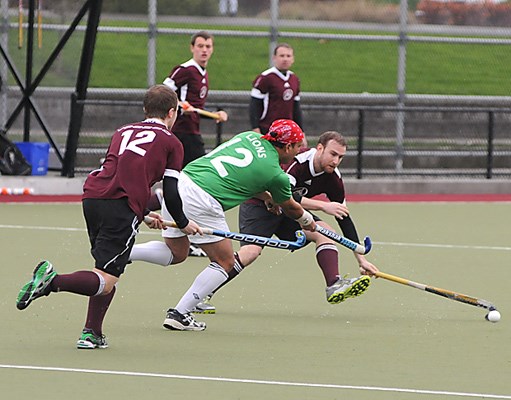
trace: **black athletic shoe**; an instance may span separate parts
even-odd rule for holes
[[[201,331],[206,329],[206,324],[203,322],[197,322],[191,313],[182,314],[174,309],[169,309],[166,314],[166,318],[163,325],[166,329],[184,331]]]

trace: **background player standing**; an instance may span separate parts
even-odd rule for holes
[[[208,73],[206,69],[208,63],[213,53],[214,48],[212,35],[204,31],[200,31],[193,35],[191,39],[190,50],[192,54],[192,58],[185,63],[175,66],[163,83],[176,92],[180,102],[187,102],[194,107],[204,109],[209,89]],[[184,157],[183,166],[205,154],[204,142],[200,132],[200,115],[194,112],[186,112],[182,108],[172,129],[173,133],[180,139],[183,144],[184,150]],[[227,121],[229,115],[224,111],[218,111],[220,118],[217,122],[222,122]]]
[[[303,128],[302,121],[302,114],[300,106],[300,83],[298,78],[290,69],[294,62],[294,50],[288,43],[281,43],[276,46],[272,59],[274,66],[264,71],[254,80],[251,92],[250,108],[249,109],[250,121],[253,131],[265,134],[273,122],[278,119],[290,119],[296,122],[299,126]]]
[[[208,73],[206,68],[214,50],[213,36],[205,31],[199,31],[192,36],[190,47],[192,58],[185,63],[175,66],[163,83],[176,92],[180,102],[187,103],[196,108],[204,109],[209,89]],[[183,167],[197,158],[205,154],[204,140],[200,132],[200,114],[193,112],[188,112],[181,108],[176,121],[172,129],[173,133],[179,138],[183,145],[184,151]],[[190,245],[189,256],[207,256],[200,248]],[[227,121],[229,115],[224,111],[217,111],[220,118],[217,123]]]

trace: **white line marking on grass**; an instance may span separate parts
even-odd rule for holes
[[[511,247],[501,246],[492,246],[470,245],[458,245],[438,244],[418,243],[396,242],[373,242],[373,244],[388,246],[418,247],[442,248],[459,249],[466,249],[489,250],[493,251],[497,250],[506,251],[511,251]],[[0,229],[24,229],[41,230],[64,231],[86,232],[86,228],[76,228],[58,227],[40,226],[12,225],[0,224]],[[139,234],[154,234],[158,232],[153,230],[154,231],[140,231]]]
[[[388,246],[418,247],[442,248],[455,249],[466,249],[489,250],[496,251],[494,250],[511,251],[511,247],[501,246],[492,246],[470,245],[456,245],[440,244],[418,243],[396,242],[373,242],[373,244]],[[24,229],[41,230],[64,231],[86,232],[86,228],[76,228],[58,227],[40,226],[12,225],[0,224],[0,229]],[[139,234],[155,234],[156,231],[140,231]]]
[[[20,229],[43,230],[60,231],[77,232],[86,232],[85,228],[58,227],[42,226],[15,225],[10,225],[0,224],[0,229]],[[160,232],[153,229],[153,232],[147,231],[140,231],[139,234],[155,234]]]
[[[465,249],[493,250],[511,251],[511,247],[501,246],[492,246],[470,245],[458,245],[438,244],[418,243],[396,242],[373,242],[373,244],[392,246],[415,247],[425,247],[442,248]]]
[[[88,369],[72,368],[50,367],[19,365],[0,364],[0,368],[11,369],[33,370],[62,372],[81,373],[104,375],[110,375],[157,378],[205,381],[218,382],[252,384],[281,386],[300,387],[341,389],[371,391],[375,391],[405,393],[424,394],[443,396],[474,397],[480,398],[503,399],[511,399],[511,395],[504,395],[460,392],[415,389],[410,389],[386,387],[360,386],[350,385],[328,384],[305,383],[299,382],[273,381],[246,379],[226,378],[199,376],[155,373]]]

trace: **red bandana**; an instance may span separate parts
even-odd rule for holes
[[[267,140],[272,141],[288,144],[296,143],[301,142],[304,138],[304,134],[302,130],[297,123],[291,120],[285,119],[280,119],[274,121],[271,125],[267,134],[263,135],[262,138]]]

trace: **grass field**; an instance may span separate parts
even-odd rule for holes
[[[293,69],[301,79],[303,92],[361,93],[396,93],[398,46],[396,42],[301,39],[282,38],[295,47],[296,62]],[[509,76],[511,61],[511,53],[508,45],[421,43],[410,42],[407,47],[407,71],[406,92],[412,94],[468,95],[498,95],[507,96],[511,91]],[[98,35],[90,83],[90,87],[125,88],[142,88],[147,86],[147,36],[142,34],[100,32]],[[215,41],[215,52],[208,66],[211,90],[249,90],[253,79],[268,66],[268,53],[269,43],[267,38],[255,38],[216,36]],[[72,37],[42,83],[43,86],[74,86],[79,63],[83,33],[76,33]],[[159,35],[157,39],[156,78],[159,83],[167,76],[173,66],[185,61],[191,57],[189,50],[189,34],[175,35]],[[57,43],[60,34],[54,31],[44,32],[43,48],[34,50],[34,75],[38,72]],[[226,30],[268,30],[263,27],[203,25],[159,23],[158,28]],[[10,55],[20,71],[25,64],[25,49],[17,50],[17,32],[11,29],[9,37]],[[291,31],[367,35],[389,35],[385,32],[371,32],[308,28],[304,22],[304,27]],[[101,26],[125,26],[146,27],[142,22],[101,20]],[[9,76],[11,85],[15,81]]]
[[[0,318],[2,322],[2,349],[0,353],[0,383],[2,398],[87,399],[99,396],[112,399],[194,398],[221,399],[400,399],[423,400],[465,398],[511,399],[509,376],[511,369],[511,328],[509,283],[511,279],[509,229],[511,222],[511,203],[352,203],[350,209],[361,235],[370,235],[375,243],[369,258],[383,271],[421,282],[483,298],[498,305],[503,319],[495,325],[483,320],[486,311],[378,278],[364,295],[333,307],[325,301],[323,280],[310,246],[293,254],[267,248],[259,260],[213,298],[219,313],[201,317],[209,325],[205,332],[168,332],[161,327],[166,308],[174,306],[198,272],[206,266],[203,258],[192,258],[178,266],[166,268],[142,263],[132,264],[122,278],[104,326],[111,346],[106,350],[80,351],[74,347],[84,320],[87,299],[63,292],[36,301],[23,313],[14,308],[18,290],[29,278],[34,265],[42,258],[50,259],[59,273],[92,268],[80,204],[1,204],[0,209],[0,240],[2,251]],[[356,262],[346,249],[339,247],[341,272],[356,275]],[[159,240],[158,234],[143,228],[137,241]],[[237,230],[236,213],[229,213],[232,230]]]

